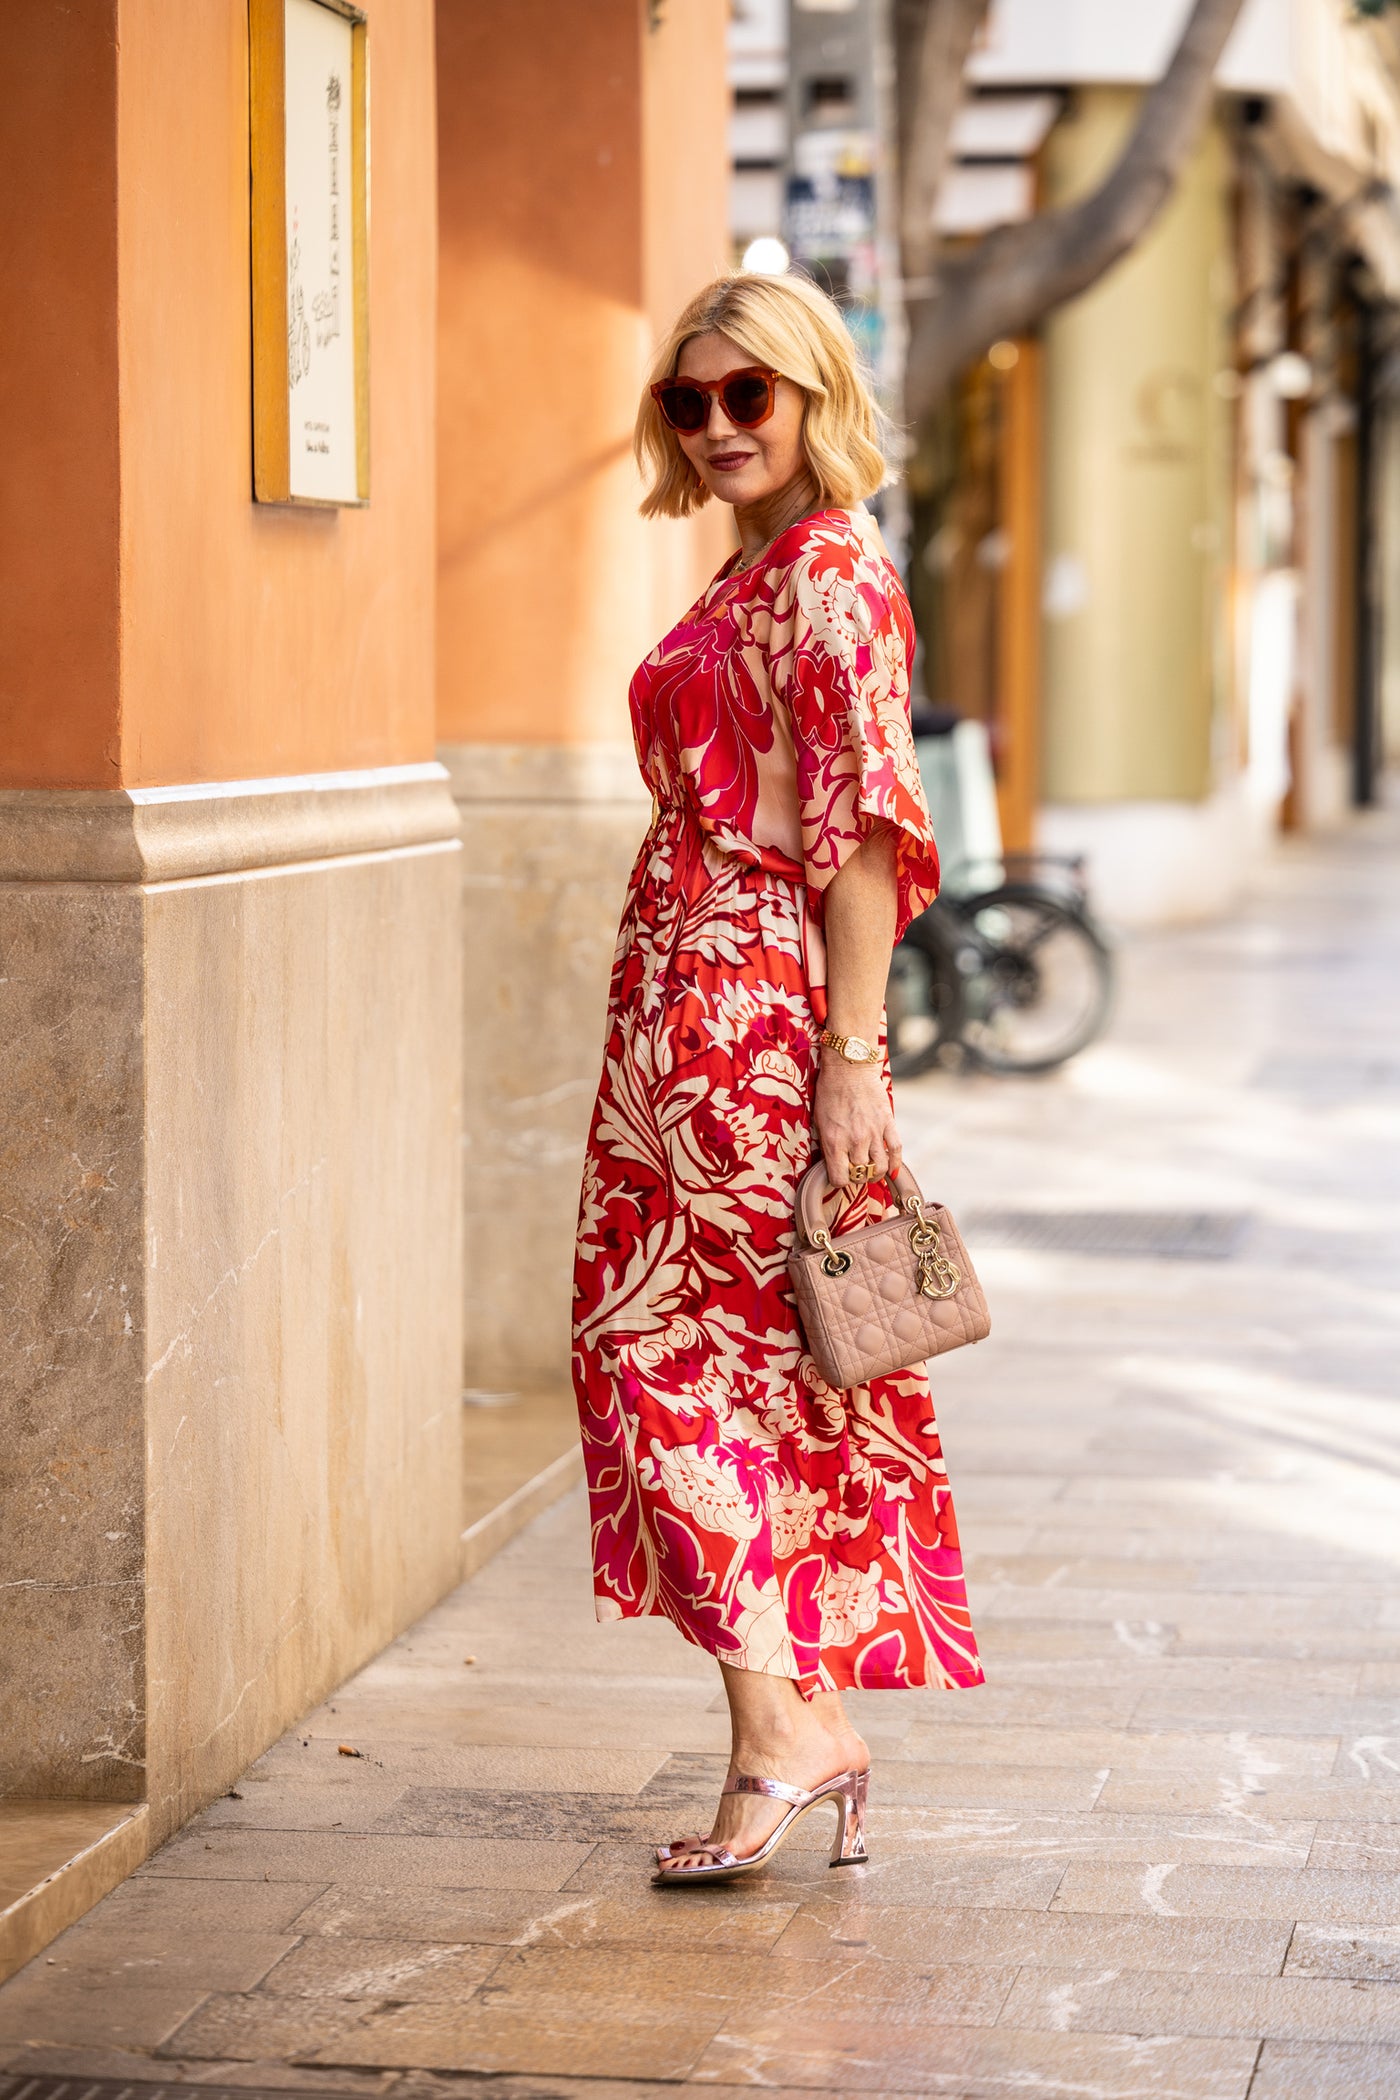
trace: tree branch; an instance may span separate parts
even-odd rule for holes
[[[906,414],[916,421],[933,408],[959,370],[999,338],[1021,332],[1098,280],[1139,241],[1171,193],[1209,109],[1215,68],[1244,0],[1196,0],[1167,73],[1146,95],[1123,153],[1101,186],[1086,198],[1023,223],[995,228],[970,250],[942,259],[930,294],[911,303],[912,321],[906,383]]]
[[[953,127],[962,97],[965,71],[975,38],[986,16],[990,0],[895,0],[894,21],[898,107],[898,163],[900,171],[900,239],[902,274],[907,281],[930,276],[936,257],[935,207],[950,157]]]

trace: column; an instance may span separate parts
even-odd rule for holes
[[[460,1563],[460,858],[456,812],[433,750],[435,164],[431,0],[373,5],[372,491],[365,510],[262,509],[251,500],[247,12],[244,0],[15,1],[0,22],[8,112],[0,149],[6,320],[0,590],[0,1107],[6,1199],[0,1233],[0,1303],[11,1392],[0,1487],[1,1794],[49,1804],[116,1804],[109,1864],[34,1930],[55,1929],[453,1583]]]
[[[728,517],[709,512],[693,524],[643,524],[629,446],[651,344],[689,295],[727,267],[724,10],[719,0],[662,8],[636,0],[516,0],[510,9],[446,6],[438,14],[440,268],[437,734],[463,818],[466,1093],[466,1386],[491,1392],[567,1385],[570,1268],[583,1139],[600,1068],[606,984],[625,883],[650,811],[632,756],[626,698],[631,671],[724,559]]]
[[[1227,364],[1231,277],[1228,229],[1230,165],[1222,134],[1212,126],[1149,236],[1096,287],[1052,318],[1046,330],[1045,611],[1042,845],[1090,854],[1100,906],[1119,921],[1170,918],[1220,908],[1237,880],[1246,826],[1221,735],[1228,698],[1229,404],[1216,381]],[[1127,90],[1083,89],[1047,144],[1046,203],[1057,204],[1097,182],[1122,143],[1138,102]]]

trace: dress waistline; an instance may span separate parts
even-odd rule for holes
[[[795,889],[800,910],[803,963],[814,1014],[819,1025],[826,1023],[826,955],[819,902],[807,884],[805,870],[788,856],[725,833],[704,818],[685,794],[662,798],[653,790],[653,817],[644,844],[648,846],[674,828],[680,850],[668,877],[688,898],[697,899],[716,882],[727,877],[755,896],[778,882],[790,892]],[[718,855],[722,866],[716,870],[709,855]],[[639,878],[644,885],[648,877],[642,871]],[[645,853],[639,866],[645,870]]]

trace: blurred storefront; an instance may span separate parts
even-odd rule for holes
[[[1006,844],[1088,854],[1103,911],[1125,924],[1207,914],[1229,905],[1253,856],[1282,828],[1326,826],[1376,794],[1386,756],[1400,756],[1400,498],[1395,345],[1400,329],[1400,48],[1392,26],[1358,22],[1345,0],[1248,0],[1219,72],[1215,109],[1194,157],[1148,238],[1108,277],[1029,338],[995,344],[915,439],[906,474],[913,526],[907,573],[920,628],[922,693],[932,705],[987,724]],[[995,0],[971,70],[938,212],[944,238],[956,242],[1080,195],[1107,170],[1150,83],[1161,76],[1188,11],[1185,0],[1091,1],[1065,13],[1031,0]],[[796,0],[785,16],[794,78],[833,37],[858,74],[865,0],[840,8]],[[798,176],[804,140],[792,130],[785,171]]]
[[[1153,921],[1220,911],[1234,898],[1250,860],[1282,828],[1325,826],[1375,795],[1384,759],[1384,650],[1400,629],[1400,495],[1392,474],[1393,385],[1384,354],[1400,292],[1400,95],[1392,31],[1357,21],[1342,0],[1249,0],[1220,68],[1214,116],[1173,197],[1145,241],[1100,285],[1050,320],[1042,334],[1041,653],[1037,842],[1090,855],[1103,908],[1122,922]],[[1055,95],[1059,110],[1032,162],[1036,202],[1049,207],[1083,192],[1106,170],[1133,120],[1144,87],[1161,74],[1187,10],[1175,0],[1139,8],[1083,7],[1050,39],[1043,11],[1024,0],[998,0],[972,71],[972,114],[1036,93]],[[1004,528],[1014,544],[1019,523],[1008,505]]]

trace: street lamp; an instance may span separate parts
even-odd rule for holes
[[[742,269],[749,273],[781,275],[788,269],[790,260],[789,251],[781,240],[774,236],[759,236],[749,242],[742,255]]]
[[[1305,399],[1312,389],[1313,373],[1308,359],[1296,351],[1287,350],[1276,355],[1266,366],[1267,381],[1274,394],[1282,400],[1293,401]]]

